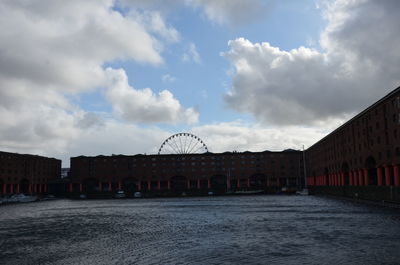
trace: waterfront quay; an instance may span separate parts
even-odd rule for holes
[[[312,196],[260,195],[258,196],[226,196],[109,200],[59,200],[34,203],[2,206],[0,214],[0,264],[38,264],[364,264],[400,264],[400,242],[397,238],[400,234],[400,212],[396,209],[383,208]]]

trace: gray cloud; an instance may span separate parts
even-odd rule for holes
[[[395,0],[373,1],[345,1],[339,0],[328,5],[324,13],[329,22],[327,27],[321,35],[321,44],[323,52],[303,47],[289,51],[283,51],[276,47],[272,47],[269,43],[252,43],[246,39],[240,38],[229,42],[229,51],[222,53],[224,57],[230,61],[234,69],[232,88],[226,96],[225,100],[229,107],[244,112],[251,113],[262,122],[278,124],[315,124],[325,120],[343,118],[364,108],[400,84],[400,78],[398,74],[400,70],[400,53],[394,48],[400,46],[399,28],[400,24],[397,13],[400,9],[400,2]]]

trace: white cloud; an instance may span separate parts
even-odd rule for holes
[[[254,22],[255,21],[266,16],[274,5],[273,4],[274,1],[268,0],[120,0],[118,1],[121,5],[136,8],[152,9],[168,13],[179,5],[183,5],[201,11],[209,21],[224,25],[238,26]]]
[[[267,43],[253,43],[243,38],[239,38],[229,42],[229,51],[222,54],[225,58],[229,60],[234,68],[233,81],[232,87],[225,99],[228,105],[234,109],[252,114],[259,120],[265,123],[272,123],[281,125],[294,124],[317,124],[325,120],[334,119],[344,119],[350,115],[358,112],[400,84],[400,55],[397,50],[400,45],[399,31],[400,21],[397,14],[400,9],[400,2],[395,0],[376,1],[358,0],[349,1],[340,0],[330,3],[325,10],[325,15],[329,22],[327,27],[321,35],[321,44],[323,52],[313,49],[302,47],[288,51],[284,51]]]
[[[160,91],[156,96],[150,88],[139,90],[132,88],[128,83],[128,79],[123,69],[117,70],[107,69],[107,74],[109,78],[109,88],[106,93],[108,99],[111,103],[116,113],[120,116],[129,121],[146,123],[153,122],[161,122],[175,124],[181,122],[192,124],[197,122],[199,114],[192,108],[184,109],[179,102],[173,97],[172,93],[167,90]]]
[[[239,121],[233,122],[226,122],[200,126],[191,128],[191,131],[202,139],[206,144],[211,152],[240,151],[281,151],[284,149],[294,149],[301,150],[303,145],[307,148],[313,144],[335,128],[341,121],[336,121],[322,129],[317,129],[309,127],[291,126],[286,126],[271,128],[266,127],[260,124],[249,124]]]
[[[201,62],[201,59],[196,47],[197,46],[193,43],[190,43],[187,48],[185,52],[182,57],[182,60],[185,62],[194,62],[198,64],[202,63]]]
[[[60,0],[46,0],[40,1],[6,0],[0,2],[0,130],[2,136],[0,140],[1,150],[57,156],[64,156],[72,143],[81,143],[80,138],[96,132],[100,133],[111,125],[105,123],[105,117],[109,118],[109,114],[102,115],[86,111],[73,103],[72,99],[79,98],[82,92],[94,91],[109,84],[109,73],[103,68],[106,63],[124,60],[130,60],[138,63],[156,66],[163,64],[161,53],[166,44],[179,41],[179,33],[171,26],[166,24],[163,17],[159,13],[146,11],[119,12],[113,0],[64,1]],[[151,111],[143,116],[148,115],[150,120],[165,122],[196,122],[199,114],[190,108],[184,109],[169,91],[164,91],[157,95],[152,94],[151,90],[138,91],[131,88],[126,84],[127,88],[123,92],[136,93],[140,98],[149,102]],[[165,112],[162,118],[152,119],[158,112],[152,107]],[[131,127],[124,126],[124,122],[120,120],[120,127],[126,129]],[[117,104],[115,108],[126,111]],[[144,109],[144,102],[139,106]],[[97,144],[103,142],[98,138]],[[117,89],[111,86],[110,90]]]
[[[166,74],[161,77],[161,78],[164,83],[169,83],[174,82],[176,81],[176,77],[173,76],[169,74]]]

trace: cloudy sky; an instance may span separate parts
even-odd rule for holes
[[[308,147],[348,119],[400,85],[400,18],[400,0],[285,0],[68,0],[2,0],[0,4],[0,150],[49,156],[62,159],[64,167],[69,165],[69,157],[79,155],[156,153],[163,140],[174,133],[190,132],[199,136],[212,152],[243,150],[256,151]]]

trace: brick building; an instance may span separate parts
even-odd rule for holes
[[[0,152],[0,194],[28,193],[46,193],[48,190],[48,184],[49,182],[60,178],[61,160],[39,156],[26,154],[21,154],[5,152]]]
[[[281,152],[237,152],[167,155],[135,155],[131,156],[119,155],[86,157],[88,156],[71,157],[71,183],[69,187],[69,192],[90,192],[123,190],[128,193],[136,191],[174,191],[209,190],[220,192],[243,190],[264,190],[268,188],[295,187],[301,185],[304,174],[303,167],[302,152],[293,150],[288,150]]]
[[[307,184],[313,186],[400,186],[400,87],[399,87],[363,111],[306,150],[307,164]]]

